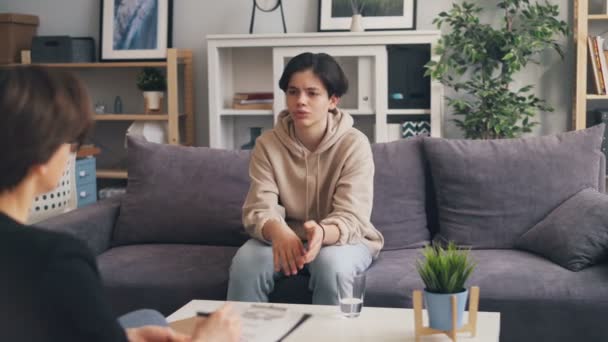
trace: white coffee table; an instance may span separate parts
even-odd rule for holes
[[[309,313],[313,316],[305,322],[287,337],[284,341],[312,341],[316,342],[325,341],[414,341],[414,314],[412,309],[364,307],[361,314],[358,318],[347,319],[342,317],[337,306],[308,305],[294,304],[272,304],[286,307],[297,312]],[[474,339],[468,334],[458,334],[458,341],[490,341],[494,342],[499,340],[500,324],[500,313],[492,312],[478,312],[477,335]],[[167,318],[168,322],[173,322],[195,316],[197,311],[213,311],[225,303],[221,301],[199,300],[192,300]],[[445,334],[422,337],[420,341],[451,341]],[[253,303],[239,302],[233,302],[234,306],[238,309],[243,309]],[[425,312],[424,325],[428,324]]]

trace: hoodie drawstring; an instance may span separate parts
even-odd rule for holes
[[[320,199],[319,192],[319,181],[320,165],[319,167],[320,161],[320,156],[317,152],[316,157],[317,155],[317,169],[315,181],[316,204],[316,221],[321,221],[319,197]]]
[[[308,159],[306,154],[304,151],[305,169],[305,189],[306,187],[305,196],[305,202],[304,202],[306,207],[305,212],[305,222],[309,220],[308,200],[309,196],[308,187],[308,164],[307,159]]]

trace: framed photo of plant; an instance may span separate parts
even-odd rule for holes
[[[172,0],[101,0],[100,19],[100,61],[162,60],[167,58],[167,48],[171,47],[172,25]]]
[[[416,26],[416,0],[319,0],[319,20],[318,31],[347,31],[351,24],[351,19],[353,15],[362,14],[362,25],[365,30],[413,30]]]

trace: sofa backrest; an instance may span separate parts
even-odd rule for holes
[[[603,125],[585,130],[542,137],[491,141],[453,140],[433,138],[411,138],[389,143],[372,144],[375,165],[374,202],[371,221],[385,236],[385,250],[417,247],[429,242],[432,235],[439,240],[450,240],[477,248],[512,248],[513,241],[566,199],[583,188],[592,187],[605,192],[605,159],[600,150]],[[249,151],[239,151],[154,144],[129,136],[129,181],[113,236],[113,244],[154,243],[192,243],[239,246],[248,239],[241,222],[242,205],[249,187],[248,166],[250,155]]]
[[[423,141],[421,137],[415,137],[388,143],[377,143],[372,145],[375,168],[374,187],[374,199],[371,220],[375,227],[383,234],[385,241],[384,250],[411,248],[419,247],[430,242],[430,233],[427,227],[427,203],[429,199],[427,194],[432,194],[429,190],[429,177],[423,153]]]
[[[588,129],[538,137],[486,141],[428,138],[424,139],[424,150],[430,164],[436,197],[439,219],[439,233],[434,238],[441,241],[454,241],[460,245],[467,245],[473,248],[513,248],[516,239],[544,218],[548,213],[574,194],[585,188],[592,188],[605,192],[605,157],[601,151],[604,128],[603,124]]]
[[[242,227],[241,218],[241,209],[249,184],[248,174],[249,152],[213,149],[200,147],[188,147],[149,143],[140,138],[128,136],[128,180],[127,193],[124,197],[113,236],[113,244],[156,243],[196,243],[214,245],[240,246],[248,238]]]
[[[192,243],[239,246],[248,238],[243,229],[241,220],[242,206],[249,186],[248,167],[250,155],[249,151],[238,151],[154,144],[140,138],[128,136],[128,163],[129,175],[127,193],[124,197],[113,235],[113,245],[144,243]],[[430,241],[430,234],[426,228],[425,199],[425,173],[421,138],[413,138],[391,143],[372,145],[376,167],[374,203],[371,222],[385,235],[385,249],[414,248]]]

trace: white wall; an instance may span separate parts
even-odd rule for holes
[[[208,145],[208,137],[206,48],[205,35],[212,34],[248,33],[252,4],[252,0],[174,0],[173,31],[173,43],[175,47],[193,49],[195,54],[195,69],[197,140],[200,145]],[[548,101],[556,109],[554,113],[541,113],[538,118],[541,124],[533,134],[545,134],[569,130],[572,103],[573,75],[573,46],[570,39],[564,39],[567,56],[563,62],[554,54],[547,54],[541,57],[541,66],[532,65],[521,74],[518,80],[520,84],[535,84],[537,94]],[[40,16],[39,35],[52,35],[91,36],[98,40],[99,22],[99,1],[83,0],[0,0],[0,12],[13,12],[34,14]],[[317,31],[318,9],[318,0],[283,0],[288,33]],[[433,18],[441,11],[449,9],[453,1],[443,0],[417,0],[417,29],[436,29],[432,24]],[[254,33],[282,32],[279,10],[269,14],[257,11]],[[566,0],[550,0],[560,6],[562,19],[568,21],[572,26],[572,5]],[[447,115],[445,126],[446,137],[460,137],[461,133],[450,121],[451,116]],[[500,20],[498,12],[488,16],[496,21]]]

